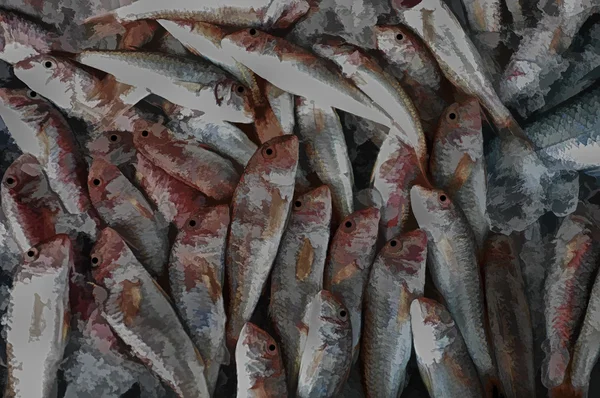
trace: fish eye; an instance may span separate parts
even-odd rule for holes
[[[276,351],[276,347],[275,344],[270,344],[268,347],[269,352],[273,353],[274,352]]]
[[[245,89],[243,86],[237,86],[237,87],[236,91],[241,94],[244,93]]]
[[[276,152],[272,147],[268,146],[263,148],[262,153],[263,157],[267,159],[271,159],[275,157],[276,156]]]
[[[198,224],[197,223],[195,219],[191,219],[188,223],[188,224],[190,227],[194,227]]]
[[[448,197],[444,194],[441,194],[439,197],[440,202],[446,202],[447,198]]]
[[[343,228],[344,232],[349,233],[351,233],[355,228],[355,223],[351,220],[346,220],[343,225]]]
[[[94,178],[92,182],[94,186],[100,186],[101,184],[101,180],[97,178]]]
[[[340,310],[339,315],[341,319],[345,319],[347,316],[347,311],[345,310]]]
[[[110,140],[113,142],[118,142],[120,137],[116,134],[112,134],[110,137]]]
[[[37,257],[39,253],[37,249],[35,248],[31,248],[25,253],[26,259],[27,261],[31,261],[37,258]]]
[[[404,37],[403,34],[399,33],[396,36],[396,40],[401,41],[402,41]]]
[[[5,185],[9,188],[13,188],[18,184],[18,180],[15,177],[9,176],[5,179]]]
[[[149,136],[149,132],[147,130],[143,130],[141,134],[143,137],[147,137]]]
[[[297,208],[301,208],[302,206],[302,201],[298,200],[297,199],[294,203],[294,207]]]
[[[257,30],[253,28],[252,27],[249,31],[249,33],[251,36],[255,36],[257,34]]]
[[[28,97],[32,98],[36,98],[38,95],[35,91],[31,90],[30,89],[27,93]]]
[[[48,69],[54,68],[53,67],[54,65],[52,61],[48,60],[44,62],[44,67]]]
[[[392,240],[391,242],[390,240],[390,246],[392,247],[396,247],[398,243],[396,240]]]
[[[96,255],[93,255],[91,259],[92,267],[96,267],[98,266],[100,262],[100,258]]]
[[[450,120],[454,120],[458,118],[457,117],[456,113],[452,112],[450,113],[449,113],[448,117]]]

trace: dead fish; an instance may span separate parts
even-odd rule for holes
[[[227,282],[230,294],[230,301],[228,311],[227,337],[230,350],[235,346],[242,327],[251,317],[257,304],[274,262],[287,220],[294,191],[294,183],[298,161],[298,139],[294,136],[275,137],[261,146],[250,160],[235,191],[232,201],[231,227],[229,232],[226,262],[227,274]]]
[[[305,314],[304,323],[308,329],[308,333],[301,360],[297,398],[333,398],[342,390],[350,372],[352,361],[352,326],[349,313],[345,306],[331,293],[322,289],[312,300]]]
[[[137,152],[133,142],[133,134],[129,132],[117,131],[108,131],[98,135],[94,140],[90,141],[87,145],[87,149],[92,158],[101,158],[117,166],[130,164],[135,162]]]
[[[135,168],[136,181],[147,197],[151,200],[167,222],[172,223],[178,228],[182,228],[190,217],[195,212],[200,208],[206,206],[207,200],[205,196],[200,192],[171,176],[163,170],[156,166],[141,154],[139,152],[136,157]]]
[[[425,282],[425,264],[427,256],[427,236],[422,230],[414,230],[389,241],[379,252],[373,264],[365,292],[364,305],[364,321],[361,354],[363,377],[367,397],[399,397],[405,387],[406,369],[412,350],[412,337],[410,317],[410,305],[414,299],[423,295]]]
[[[225,251],[227,231],[229,224],[229,208],[226,204],[199,210],[188,219],[186,224],[180,226],[172,249],[168,268],[171,292],[176,308],[190,331],[190,335],[204,361],[206,367],[205,374],[209,392],[214,392],[221,364],[229,364],[229,355],[225,343],[225,333],[226,317],[223,299],[223,291],[225,264]]]
[[[425,298],[418,298],[412,302],[410,309],[412,331],[419,372],[431,397],[438,398],[451,398],[458,397],[479,398],[484,396],[478,378],[477,372],[458,327],[447,309],[441,304],[433,300]]]
[[[486,204],[487,192],[481,116],[481,110],[477,99],[468,99],[461,102],[455,103],[448,107],[442,116],[434,139],[434,143],[430,160],[430,169],[434,185],[448,192],[455,202],[463,211],[475,235],[478,253],[482,248],[489,229],[489,222],[486,215]]]
[[[285,373],[278,345],[268,333],[248,321],[242,328],[235,352],[237,371],[237,397],[242,398],[288,398]]]
[[[98,286],[94,288],[94,294],[102,316],[118,336],[130,348],[134,355],[148,367],[181,398],[190,397],[210,397],[204,374],[205,367],[202,358],[186,333],[164,292],[139,262],[117,232],[110,228],[105,228],[100,234],[91,256],[92,266],[92,274]]]
[[[207,117],[239,123],[251,123],[254,118],[246,88],[231,76],[213,64],[200,58],[191,59],[160,53],[132,51],[103,51],[87,50],[78,54],[76,58],[78,62],[114,75],[117,81],[140,88],[145,88],[149,92],[163,97],[173,103],[192,109],[204,112]]]
[[[166,230],[166,222],[151,206],[142,194],[121,172],[117,167],[102,159],[98,158],[93,160],[88,177],[88,185],[92,202],[102,219],[110,226],[119,232],[131,245],[139,259],[149,270],[152,274],[158,276],[162,275],[168,256],[168,244]]]
[[[354,211],[353,195],[354,179],[352,167],[349,157],[343,129],[339,117],[333,108],[320,106],[313,101],[298,96],[296,100],[296,117],[298,128],[298,134],[307,157],[311,170],[315,172],[321,181],[330,187],[334,207],[338,220],[344,219]]]
[[[595,242],[595,232],[590,221],[578,214],[572,214],[564,218],[554,240],[554,254],[545,284],[545,310],[546,340],[543,345],[546,356],[542,364],[542,383],[548,388],[558,387],[565,378],[567,368],[571,360],[577,332],[583,320],[590,293],[598,267],[598,261],[600,257],[600,251]]]
[[[6,394],[12,397],[50,397],[57,392],[57,372],[61,363],[67,342],[70,318],[69,299],[69,273],[73,266],[73,254],[70,240],[67,235],[56,235],[51,239],[28,249],[14,279],[4,320],[6,327],[6,348],[8,368],[8,381]]]
[[[323,275],[330,233],[330,225],[332,213],[331,194],[328,186],[322,186],[296,198],[293,205],[289,221],[280,243],[278,253],[274,263],[271,278],[271,295],[269,310],[271,320],[281,343],[282,353],[286,371],[289,391],[296,391],[303,345],[306,334],[302,320],[308,304],[323,287]]]
[[[144,129],[137,129],[134,133],[134,145],[146,158],[172,176],[212,198],[219,201],[230,199],[240,178],[238,173],[231,162],[215,153],[204,148],[197,142],[179,139],[169,130],[160,125],[156,125],[156,128]]]
[[[502,383],[504,396],[508,398],[535,397],[536,393],[532,326],[530,312],[521,271],[521,266],[518,254],[514,247],[510,237],[496,234],[491,236],[486,243],[484,266],[486,300],[490,323],[491,337],[493,344],[499,377]]]
[[[356,361],[358,355],[361,332],[362,307],[363,295],[375,254],[375,245],[377,237],[380,214],[379,210],[375,208],[367,208],[353,213],[343,220],[335,233],[330,245],[325,271],[324,282],[324,288],[340,299],[349,312],[349,317],[352,324],[352,350],[353,360]]]
[[[466,345],[481,378],[486,394],[491,392],[496,374],[491,348],[486,333],[485,308],[483,292],[483,286],[477,261],[474,235],[462,211],[443,191],[415,185],[411,188],[410,195],[412,210],[419,225],[428,235],[428,265],[434,284],[443,297],[464,339]]]

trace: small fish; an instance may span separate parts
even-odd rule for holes
[[[172,249],[168,268],[171,292],[176,308],[190,331],[190,335],[204,361],[206,367],[205,374],[209,391],[214,392],[221,363],[228,363],[229,357],[225,343],[225,333],[226,317],[223,299],[223,291],[225,264],[225,251],[227,232],[229,224],[229,208],[226,204],[207,208],[198,211],[188,219],[186,224],[180,227]]]
[[[317,174],[320,180],[330,188],[334,207],[338,220],[344,219],[354,211],[353,195],[354,181],[352,166],[349,157],[343,129],[339,117],[333,108],[320,106],[315,102],[297,96],[296,103],[296,117],[298,128],[298,134],[307,157],[311,170]]]
[[[88,180],[88,185],[92,202],[102,219],[110,226],[119,232],[130,244],[141,262],[156,276],[162,275],[168,256],[168,244],[166,230],[166,223],[159,214],[155,212],[143,195],[121,172],[117,167],[98,157],[91,164]]]
[[[572,214],[563,219],[554,241],[554,253],[545,284],[545,323],[547,340],[542,344],[546,356],[542,364],[542,382],[548,389],[561,385],[565,378],[568,366],[571,361],[573,349],[578,331],[584,318],[587,305],[600,257],[600,251],[596,243],[594,226],[585,218],[577,214]]]
[[[330,233],[330,225],[332,213],[331,194],[328,186],[323,186],[298,197],[294,201],[290,218],[279,247],[278,254],[275,260],[271,277],[271,295],[269,310],[270,316],[282,347],[282,355],[285,365],[289,390],[296,391],[302,348],[306,333],[302,320],[308,304],[323,287],[323,275]]]
[[[478,101],[474,99],[468,99],[461,102],[455,103],[446,109],[440,121],[434,140],[430,162],[430,169],[434,185],[449,192],[456,203],[463,211],[474,233],[479,254],[489,230],[489,222],[486,215],[486,176],[484,158],[481,111]]]
[[[69,299],[69,273],[73,266],[73,254],[70,240],[67,235],[56,235],[51,239],[29,249],[24,254],[24,259],[15,276],[8,303],[7,312],[4,317],[8,371],[7,395],[16,398],[51,397],[56,387],[57,375],[63,356],[67,342],[70,318]]]
[[[78,62],[106,72],[112,74],[119,82],[148,90],[148,92],[161,96],[173,103],[192,109],[204,112],[207,117],[239,123],[250,123],[254,120],[247,89],[227,73],[213,64],[200,58],[190,59],[171,55],[152,52],[126,51],[103,51],[87,50],[78,54],[76,58]]]
[[[415,185],[411,188],[410,195],[412,210],[420,228],[428,234],[428,266],[435,286],[442,295],[464,339],[466,345],[481,378],[486,394],[491,392],[496,374],[491,348],[486,333],[485,308],[482,282],[476,256],[476,249],[474,235],[462,211],[443,191]]]
[[[422,230],[416,230],[404,234],[389,241],[380,251],[375,259],[365,291],[364,306],[364,321],[361,352],[363,376],[367,398],[390,397],[399,397],[405,387],[406,369],[412,351],[412,338],[410,316],[410,306],[413,300],[423,295],[425,282],[425,266],[427,255],[427,236]]]
[[[472,398],[480,398],[484,396],[478,378],[477,372],[458,327],[447,309],[441,304],[433,300],[425,298],[418,298],[412,302],[410,309],[412,332],[414,339],[414,346],[420,375],[431,397],[440,398],[453,398],[457,397]]]
[[[269,334],[252,323],[248,322],[242,328],[235,352],[237,371],[237,398],[287,398],[286,377],[278,345]]]
[[[352,353],[354,362],[358,357],[361,327],[363,294],[375,255],[375,245],[378,233],[378,226],[381,212],[375,208],[367,208],[353,213],[343,220],[335,233],[329,248],[328,259],[325,269],[324,282],[324,288],[340,299],[349,312],[349,317],[352,324]]]
[[[166,295],[139,262],[117,232],[110,228],[106,228],[100,233],[91,255],[92,275],[97,284],[93,291],[102,316],[118,336],[131,350],[134,355],[148,367],[181,398],[192,397],[206,398],[210,397],[204,374],[205,366],[200,355],[181,324]]]
[[[157,125],[157,128],[138,130],[134,132],[134,144],[138,151],[154,164],[161,168],[172,176],[212,198],[219,201],[230,199],[240,178],[238,173],[230,161],[209,150],[204,148],[196,142],[187,140],[182,140],[163,126]]]
[[[530,312],[521,271],[520,259],[509,236],[494,234],[486,242],[484,266],[484,273],[486,300],[490,324],[491,336],[494,348],[499,377],[502,383],[504,396],[508,398],[535,397],[536,393],[532,326]]]
[[[349,375],[352,362],[352,326],[349,313],[345,306],[331,293],[322,289],[312,300],[305,314],[304,323],[308,329],[308,333],[301,360],[297,398],[332,398],[337,396],[341,391]]]
[[[298,161],[298,139],[292,135],[273,138],[261,146],[250,160],[235,191],[232,201],[231,227],[229,232],[226,258],[227,280],[230,296],[228,312],[227,337],[230,350],[235,346],[240,332],[244,324],[251,318],[273,265],[288,217],[294,192],[294,184]]]

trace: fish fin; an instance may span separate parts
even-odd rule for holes
[[[119,284],[121,284],[122,290],[117,302],[120,310],[123,315],[123,322],[128,326],[132,325],[139,311],[142,299],[141,282],[137,277],[135,280],[125,280]]]
[[[472,173],[474,168],[475,163],[468,154],[464,153],[455,170],[451,180],[446,189],[449,195],[452,196],[461,188],[468,179]]]

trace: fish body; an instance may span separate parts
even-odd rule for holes
[[[242,398],[287,398],[286,376],[280,351],[276,342],[269,334],[248,321],[244,326],[241,331],[239,340],[236,347],[236,361],[238,382],[237,397]]]
[[[405,387],[406,368],[412,352],[412,337],[410,317],[410,306],[413,300],[423,295],[425,282],[425,266],[427,255],[427,237],[423,231],[417,230],[402,235],[389,241],[381,250],[374,261],[364,297],[364,321],[361,350],[364,383],[367,397],[399,397]]]
[[[234,347],[243,326],[251,317],[270,273],[286,224],[294,191],[294,183],[298,161],[298,139],[294,136],[275,137],[262,145],[249,162],[234,193],[232,201],[231,226],[229,233],[226,253],[227,283],[230,294],[227,331],[228,348]]]
[[[341,391],[349,375],[352,362],[352,326],[347,309],[333,294],[325,290],[321,290],[311,301],[304,318],[304,323],[308,328],[308,334],[302,356],[299,377],[299,382],[296,397],[301,398],[333,398]]]
[[[308,304],[323,287],[323,275],[329,239],[332,213],[331,194],[328,186],[323,186],[298,197],[294,202],[288,224],[282,238],[271,276],[271,296],[269,312],[282,347],[282,353],[290,392],[296,390],[304,339],[306,338],[306,331],[303,327],[302,320]]]
[[[154,275],[158,276],[162,274],[168,257],[168,244],[166,230],[166,223],[160,214],[154,210],[142,194],[121,172],[117,167],[100,158],[93,160],[88,178],[88,182],[92,203],[104,221],[122,235],[131,245],[139,259],[150,271]]]
[[[340,220],[351,214],[354,210],[353,196],[354,182],[353,172],[341,123],[339,117],[333,108],[320,106],[313,101],[298,97],[296,101],[296,117],[298,128],[298,133],[312,171],[316,173],[321,181],[330,187],[333,203],[337,216]]]
[[[433,300],[425,298],[420,298],[413,301],[410,308],[412,334],[419,337],[414,339],[415,351],[420,375],[424,382],[431,397],[442,398],[464,397],[477,398],[484,396],[478,379],[477,372],[460,332],[452,317],[446,308]]]
[[[229,224],[229,208],[226,204],[197,211],[188,219],[186,224],[179,227],[179,231],[172,249],[168,268],[171,292],[176,308],[190,331],[191,337],[204,361],[206,368],[205,373],[209,391],[214,391],[219,373],[220,365],[228,362],[229,358],[225,344],[225,331],[226,317],[223,296],[223,291],[225,264],[225,251],[227,231]]]
[[[363,295],[375,255],[375,246],[378,233],[378,226],[381,212],[376,208],[371,207],[354,212],[341,222],[331,242],[328,255],[328,260],[325,267],[324,287],[338,298],[349,311],[349,316],[352,326],[352,349],[354,361],[358,356],[361,331]]]
[[[59,35],[56,32],[44,26],[33,21],[18,13],[7,10],[0,10],[0,59],[11,64],[16,63],[31,56],[41,54],[60,49]]]
[[[92,251],[92,275],[98,285],[93,291],[99,306],[101,315],[120,339],[130,348],[134,355],[148,367],[181,398],[190,397],[208,398],[210,395],[204,374],[205,368],[203,361],[180,322],[166,295],[139,262],[116,231],[106,227],[100,234],[97,242]]]
[[[6,334],[8,375],[7,396],[25,398],[35,397],[50,397],[56,394],[56,378],[67,342],[70,318],[69,299],[69,273],[73,266],[73,254],[70,240],[67,235],[56,235],[51,239],[29,249],[24,255],[24,259],[15,276],[4,321]]]

